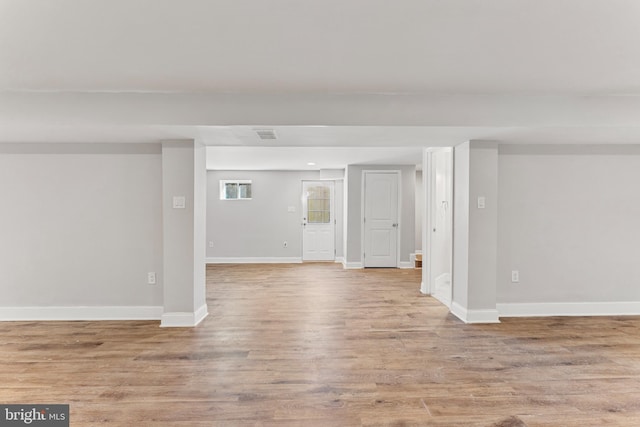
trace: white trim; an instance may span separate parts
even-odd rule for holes
[[[196,326],[208,316],[208,307],[206,303],[206,302],[195,312],[194,317],[195,322],[194,326]]]
[[[402,261],[398,263],[398,268],[401,269],[411,269],[415,268],[415,264],[412,262]]]
[[[343,264],[345,269],[363,269],[364,267],[364,266],[362,262],[346,262],[344,263]]]
[[[425,282],[423,281],[421,281],[420,290],[421,293],[425,295],[429,295],[429,293]]]
[[[208,309],[206,304],[204,304],[194,312],[176,312],[164,313],[162,316],[160,327],[196,327],[208,314]]]
[[[28,307],[0,307],[0,321],[86,321],[109,320],[160,320],[164,309],[162,306],[52,306],[38,307],[30,306]]]
[[[345,261],[344,257],[336,257],[335,259],[335,263],[339,263],[344,264],[345,262]]]
[[[454,301],[451,306],[451,313],[457,317],[464,322],[469,324],[476,323],[500,323],[499,319],[498,310],[493,309],[481,310],[469,310],[461,306],[461,305]]]
[[[632,301],[630,302],[590,302],[574,303],[570,302],[564,303],[508,303],[496,304],[500,317],[533,317],[556,316],[597,316],[620,315],[640,315],[640,301]]]
[[[302,263],[302,257],[207,257],[205,260],[206,264],[254,264],[277,263]]]

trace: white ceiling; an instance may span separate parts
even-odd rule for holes
[[[640,43],[640,3],[634,0],[370,0],[60,0],[3,0],[0,4],[0,76],[0,88],[12,90],[238,92],[276,92],[403,93],[424,92],[451,93],[517,93],[640,94],[638,51]]]
[[[269,146],[312,147],[409,147],[456,144],[469,139],[491,139],[506,143],[640,143],[640,2],[633,0],[305,0],[0,0],[0,142],[146,142],[178,138],[197,138],[212,146],[265,146],[251,134],[255,127],[275,127],[282,138]]]
[[[273,147],[228,147],[208,146],[207,151],[207,170],[315,170],[326,169],[342,169],[347,165],[357,164],[362,165],[390,164],[395,165],[417,165],[421,170],[422,160],[422,149],[417,147]]]

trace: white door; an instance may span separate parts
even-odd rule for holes
[[[433,288],[432,295],[448,306],[451,306],[452,290],[451,278],[452,258],[452,184],[452,149],[448,148],[434,149],[432,156],[432,165],[431,220],[432,226],[430,248],[430,282]]]
[[[303,208],[303,260],[308,261],[331,261],[335,259],[335,226],[334,203],[334,181],[303,181],[303,192],[302,196]]]
[[[398,219],[398,172],[364,172],[364,267],[397,267]]]
[[[423,181],[425,189],[423,246],[426,255],[423,259],[423,280],[421,292],[430,294],[447,306],[451,307],[452,293],[452,254],[453,240],[452,227],[453,217],[452,213],[453,193],[453,148],[431,148],[424,151],[423,168]]]

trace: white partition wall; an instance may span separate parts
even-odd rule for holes
[[[195,326],[207,315],[205,279],[206,176],[205,153],[204,146],[194,141],[167,141],[162,143],[162,184],[163,194],[162,211],[163,215],[164,279],[164,312],[161,326]]]
[[[452,312],[463,321],[470,323],[498,322],[498,312],[496,308],[496,292],[498,188],[498,144],[484,142],[470,141],[455,147],[454,202],[454,222],[453,291]]]

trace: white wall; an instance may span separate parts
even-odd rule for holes
[[[464,321],[469,323],[498,321],[498,312],[496,308],[496,281],[498,209],[498,153],[497,144],[478,141],[471,141],[455,147],[454,164],[454,197],[455,203],[454,210],[453,293],[452,312]],[[485,208],[478,207],[478,197],[485,197]]]
[[[207,258],[302,258],[302,253],[301,202],[302,180],[319,179],[318,171],[208,171],[207,176],[208,183],[207,212]],[[252,179],[252,200],[219,200],[219,180],[225,179]],[[296,212],[289,212],[288,207],[294,207]],[[288,243],[287,247],[282,246],[284,241]],[[208,242],[212,242],[214,247],[209,247]]]
[[[495,310],[496,304],[496,278],[498,219],[498,155],[497,144],[485,144],[472,141],[470,155],[469,229],[469,308],[475,310]],[[485,208],[479,208],[478,202],[478,197],[485,197]]]
[[[469,225],[470,203],[470,171],[469,167],[470,161],[470,143],[466,142],[455,147],[454,154],[454,199],[453,222],[453,256],[452,299],[453,303],[465,309],[468,307],[469,279]]]
[[[18,145],[0,145],[0,193],[3,199],[0,214],[0,303],[3,307],[67,307],[90,306],[133,307],[125,317],[139,317],[160,317],[163,301],[161,152],[159,144],[22,144]],[[147,285],[147,273],[151,270],[158,274],[158,285]],[[5,314],[0,308],[0,318]]]
[[[162,146],[163,234],[164,294],[164,309],[161,326],[196,326],[208,313],[206,302],[205,253],[206,208],[206,152],[203,144],[192,140],[177,140],[175,141],[163,141]],[[183,197],[185,202],[183,208],[173,207],[174,197]]]
[[[499,160],[499,187],[498,302],[502,304],[624,302],[640,302],[640,270],[638,264],[640,233],[640,190],[640,150],[636,147],[601,147],[596,150],[588,147],[529,147],[501,146]],[[520,283],[511,283],[511,270],[520,270]]]
[[[347,210],[346,230],[347,234],[346,257],[346,263],[362,263],[362,238],[361,234],[362,212],[362,170],[401,170],[401,200],[402,204],[400,215],[400,262],[410,264],[410,254],[415,253],[415,166],[371,165],[349,165],[346,170],[347,180],[346,184],[348,205]]]

